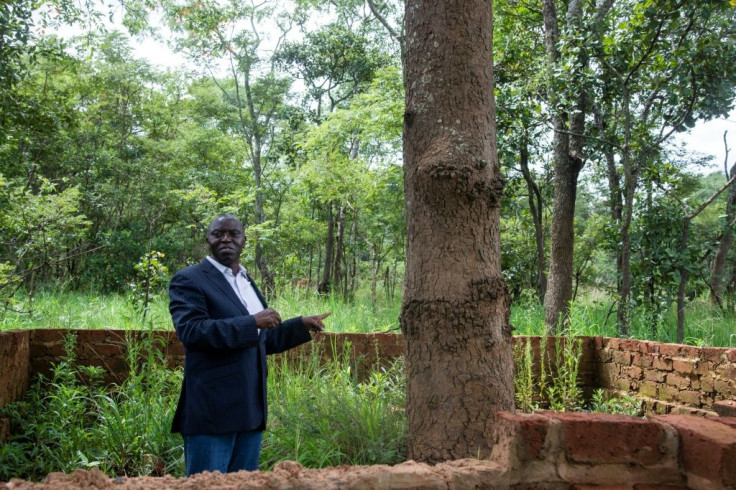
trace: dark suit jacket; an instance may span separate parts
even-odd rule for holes
[[[267,368],[265,355],[281,352],[311,340],[311,336],[299,317],[284,321],[280,326],[272,329],[262,329],[259,336],[254,316],[250,315],[221,272],[206,259],[199,264],[184,269],[175,274],[170,283],[170,311],[177,334],[185,349],[185,363],[183,384],[171,431],[187,435],[200,434],[221,434],[265,429],[267,414],[266,385]],[[253,281],[249,278],[265,308],[267,304]]]

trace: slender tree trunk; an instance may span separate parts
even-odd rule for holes
[[[554,143],[554,199],[550,232],[550,268],[545,299],[545,321],[549,332],[556,333],[559,327],[567,322],[573,288],[574,220],[577,184],[579,173],[585,163],[582,157],[584,120],[586,100],[584,92],[580,90],[572,115],[560,111],[553,115]],[[545,46],[551,67],[557,63],[560,57],[557,48],[559,32],[555,0],[542,0],[542,6],[545,31]],[[578,21],[581,14],[579,1],[569,1],[566,22],[572,28]],[[584,50],[580,49],[580,62],[585,65]],[[554,99],[563,94],[551,94]]]
[[[255,218],[256,224],[260,225],[265,222],[265,215],[263,207],[262,177],[261,154],[260,141],[256,139],[253,158],[253,163],[255,186]],[[266,297],[269,298],[273,296],[275,289],[275,282],[273,274],[270,270],[267,259],[264,253],[262,244],[259,236],[255,236],[255,255],[254,260],[261,276],[261,287]]]
[[[723,309],[723,294],[726,286],[725,281],[727,258],[733,242],[734,226],[736,219],[736,187],[732,186],[729,190],[726,208],[725,224],[722,233],[716,252],[713,264],[710,283],[710,298],[712,302],[717,304]],[[736,176],[736,163],[731,168],[730,173],[730,177]]]
[[[334,260],[334,222],[332,209],[333,207],[333,202],[328,203],[326,208],[327,214],[327,233],[325,253],[325,259],[322,280],[318,286],[318,292],[322,294],[328,294],[331,290],[332,268]]]
[[[404,124],[404,163],[408,234],[406,274],[400,322],[406,341],[408,458],[428,462],[467,457],[488,457],[492,446],[496,411],[513,409],[513,365],[509,316],[510,300],[500,270],[500,205],[503,183],[497,160],[492,65],[492,2],[488,0],[409,0],[406,5],[407,60],[406,71],[406,110]]]
[[[344,246],[346,214],[344,204],[338,205],[337,221],[336,225],[337,229],[337,234],[335,248],[335,253],[333,269],[333,289],[337,294],[343,289],[347,280],[347,270],[345,256],[345,244]]]
[[[638,177],[638,166],[635,166],[631,156],[631,125],[630,104],[628,87],[624,84],[623,89],[624,93],[623,97],[624,101],[624,144],[622,154],[622,161],[624,177],[624,193],[623,212],[620,229],[620,239],[621,243],[620,260],[619,301],[617,316],[618,332],[621,337],[629,336],[630,324],[631,294],[631,240],[630,229],[633,216],[634,196],[636,190]]]
[[[530,172],[528,164],[529,157],[528,146],[528,140],[525,138],[522,146],[520,158],[521,171],[527,185],[529,206],[533,221],[535,230],[535,237],[537,260],[537,270],[536,287],[539,303],[543,305],[547,287],[546,264],[545,237],[543,223],[543,199],[539,188]]]
[[[691,213],[687,214],[687,206],[681,202],[684,212],[683,228],[679,250],[680,257],[684,257],[688,247],[690,222],[696,217],[705,209],[724,191],[733,185],[736,180],[736,173],[721,188],[712,195]],[[685,295],[687,284],[689,277],[688,265],[684,260],[679,268],[680,276],[680,281],[678,289],[677,304],[677,343],[684,343],[685,313]]]
[[[677,330],[676,334],[677,338],[677,343],[684,343],[685,313],[685,296],[687,284],[689,277],[689,273],[686,264],[682,264],[679,269],[680,279],[678,287],[677,302]],[[680,250],[679,249],[680,254],[684,254],[688,247],[690,220],[689,216],[684,218],[683,229],[681,237]]]

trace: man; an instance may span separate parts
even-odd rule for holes
[[[324,331],[323,321],[330,313],[295,318],[283,321],[278,312],[269,307],[258,289],[238,260],[246,241],[242,223],[231,214],[220,214],[210,224],[206,238],[210,255],[199,264],[180,270],[172,279],[170,285],[170,311],[177,334],[185,349],[184,376],[181,393],[173,422],[172,431],[183,435],[187,475],[205,471],[231,472],[241,470],[257,470],[259,461],[261,441],[267,417],[266,382],[266,355],[281,352],[311,340],[310,331]]]

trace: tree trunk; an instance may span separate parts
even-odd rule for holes
[[[325,253],[325,259],[322,280],[318,286],[318,292],[321,294],[328,294],[331,290],[332,267],[334,260],[334,221],[332,211],[333,204],[331,202],[327,204],[327,233]]]
[[[571,115],[559,111],[553,115],[554,143],[554,198],[550,236],[550,268],[545,299],[545,322],[549,331],[554,334],[559,327],[567,322],[572,295],[574,239],[574,220],[577,184],[579,174],[584,162],[582,157],[584,120],[586,100],[584,93],[581,89]],[[551,65],[557,64],[559,58],[557,44],[559,40],[559,31],[555,4],[554,0],[543,0],[542,5],[545,33],[545,48]],[[572,29],[581,15],[580,2],[572,1],[568,5],[566,22]],[[581,63],[586,64],[584,50],[580,48]],[[564,94],[551,94],[551,98],[559,98]]]
[[[411,0],[406,5],[407,60],[406,71],[406,110],[404,124],[404,163],[408,234],[406,274],[400,322],[406,341],[408,459],[430,462],[467,457],[487,458],[492,445],[496,411],[514,409],[513,364],[509,318],[509,296],[502,278],[500,262],[500,205],[503,183],[497,160],[492,65],[492,2],[488,0]]]
[[[542,195],[539,188],[530,172],[528,164],[529,155],[528,148],[528,141],[525,137],[521,151],[520,160],[521,171],[527,185],[529,206],[533,221],[535,230],[535,236],[537,260],[537,270],[536,287],[539,304],[543,304],[547,286],[545,244],[545,238],[543,224],[543,204]]]
[[[620,229],[620,240],[621,244],[620,257],[619,302],[617,314],[618,334],[622,337],[628,336],[630,328],[631,290],[631,240],[630,229],[633,216],[634,200],[638,177],[638,168],[632,160],[631,149],[631,129],[630,100],[628,88],[625,83],[623,87],[624,111],[624,143],[621,157],[622,161],[624,177],[623,200],[623,211]]]
[[[337,229],[337,233],[334,258],[333,273],[333,280],[332,284],[334,292],[339,293],[344,286],[347,279],[347,270],[345,258],[345,244],[344,246],[345,232],[346,214],[344,204],[338,205],[337,221],[336,225]]]
[[[710,284],[710,298],[712,302],[717,304],[723,309],[723,295],[725,288],[725,275],[728,255],[733,241],[734,223],[736,219],[736,187],[732,186],[729,190],[726,208],[726,222],[716,252],[712,269]],[[730,174],[731,178],[736,175],[736,163],[731,167]]]
[[[261,143],[259,139],[256,139],[253,154],[253,163],[255,186],[255,220],[257,225],[262,225],[265,221],[265,214],[263,208],[262,173],[261,158]],[[255,255],[254,260],[261,276],[261,287],[266,298],[272,298],[275,290],[275,281],[273,274],[270,270],[267,259],[264,253],[262,244],[259,236],[255,236]]]

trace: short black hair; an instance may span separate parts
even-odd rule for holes
[[[242,221],[238,218],[232,214],[228,213],[221,213],[216,216],[211,222],[207,230],[207,234],[211,231],[215,223],[215,222],[226,219],[230,219],[234,220],[239,224],[241,228],[244,228]]]

